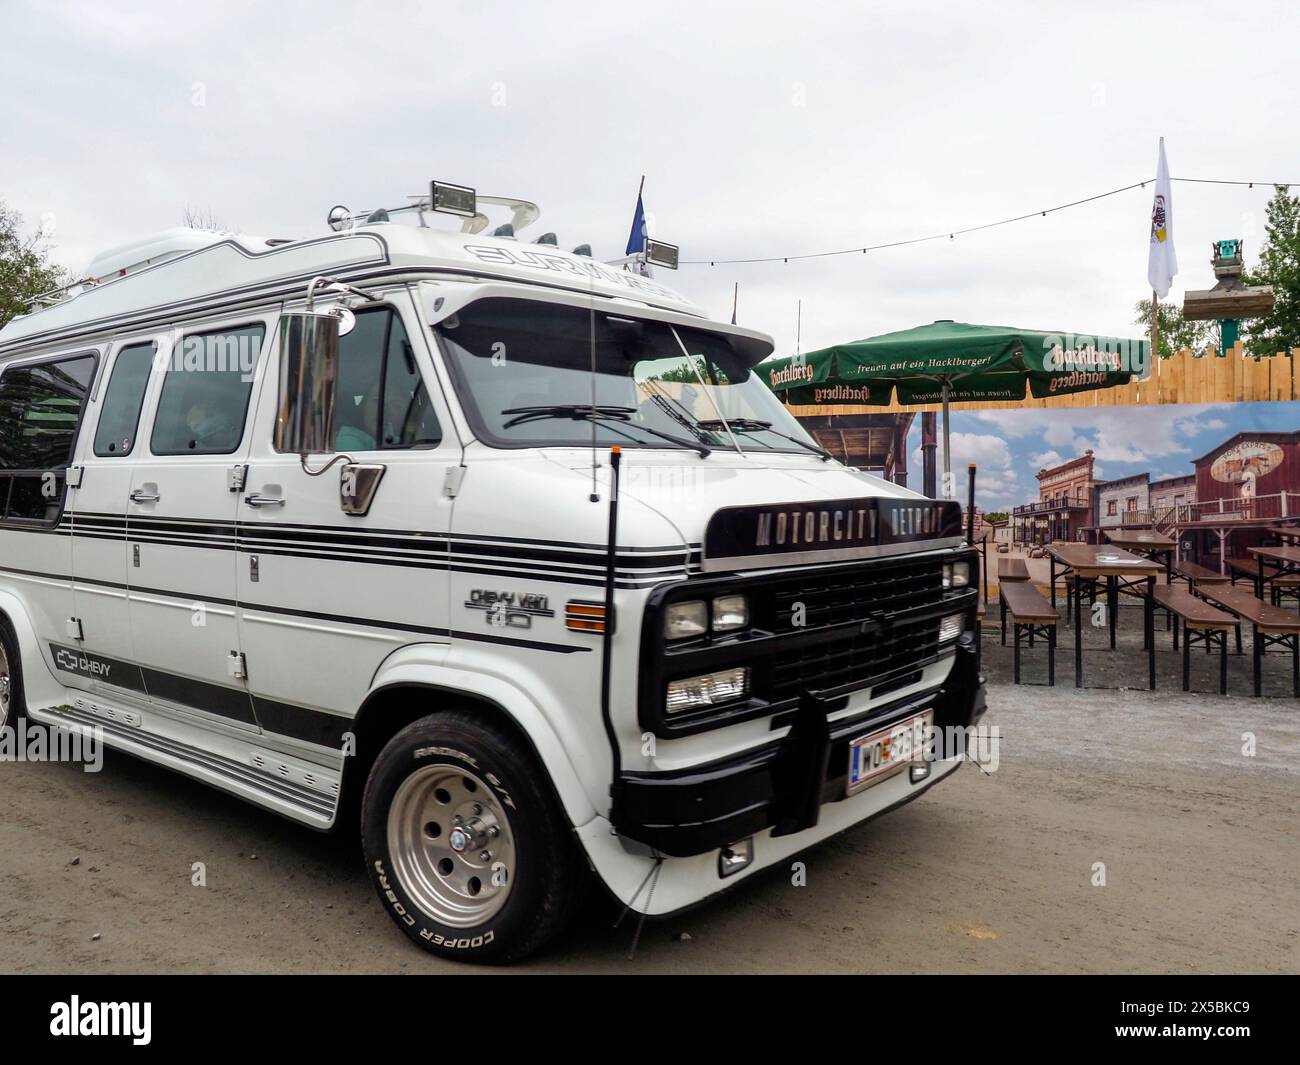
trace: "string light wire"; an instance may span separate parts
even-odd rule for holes
[[[1152,183],[1152,178],[1056,206],[1027,212],[1011,217],[988,223],[946,231],[925,236],[851,248],[809,253],[729,259],[719,258],[681,261],[681,265],[732,265],[798,261],[866,253],[940,240],[987,230],[1037,217],[1041,217],[1115,196]],[[1291,182],[1240,181],[1220,179],[1185,178],[1174,177],[1173,182],[1253,187],[1257,185],[1277,188],[1291,186]]]

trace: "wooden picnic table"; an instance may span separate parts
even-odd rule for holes
[[[1105,583],[1106,589],[1110,649],[1115,649],[1118,598],[1121,593],[1136,595],[1144,601],[1144,649],[1148,651],[1149,686],[1153,691],[1156,686],[1154,625],[1154,592],[1157,578],[1162,568],[1158,563],[1115,546],[1077,543],[1055,543],[1048,546],[1050,562],[1052,605],[1056,606],[1056,569],[1059,564],[1075,576],[1073,625],[1075,632],[1075,687],[1082,687],[1082,603],[1084,583]]]
[[[1162,534],[1131,531],[1104,532],[1110,543],[1117,547],[1161,562],[1165,569],[1167,584],[1171,580],[1174,556],[1177,546],[1177,541]]]
[[[1264,531],[1280,541],[1293,542],[1300,542],[1300,526],[1269,525]]]
[[[1256,556],[1258,564],[1258,572],[1255,578],[1255,595],[1263,599],[1266,581],[1283,575],[1300,572],[1300,545],[1283,545],[1270,547],[1252,547],[1247,549]]]

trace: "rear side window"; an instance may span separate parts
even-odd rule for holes
[[[115,360],[103,402],[100,408],[94,446],[94,454],[101,457],[128,456],[134,448],[144,396],[157,348],[155,343],[150,342],[126,347],[120,350]]]
[[[90,354],[7,368],[0,376],[0,516],[7,520],[55,522],[58,518],[64,498],[66,469],[72,456],[77,434],[94,374],[97,357]]]
[[[202,454],[230,454],[237,450],[242,439],[255,370],[265,331],[261,324],[186,336],[169,357],[151,439],[151,451],[156,455]]]

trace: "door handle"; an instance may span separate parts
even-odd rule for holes
[[[259,494],[251,494],[244,497],[244,502],[249,506],[255,508],[284,506],[285,501],[283,497],[261,495]]]
[[[160,494],[156,491],[147,491],[143,489],[135,489],[130,493],[129,498],[132,502],[139,504],[150,503],[155,503],[160,501]]]

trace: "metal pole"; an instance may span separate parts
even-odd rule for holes
[[[1155,290],[1153,288],[1152,293],[1152,321],[1151,326],[1152,364],[1153,368],[1159,357],[1159,325],[1158,321],[1159,299]]]
[[[954,492],[954,487],[951,474],[950,432],[950,383],[946,378],[942,384],[943,445],[944,457],[944,473],[942,493],[944,499],[952,499]]]
[[[975,514],[975,490],[977,465],[971,462],[968,469],[968,493],[967,516],[967,541],[969,545],[974,546]]]
[[[617,566],[617,539],[621,462],[621,447],[613,446],[610,453],[611,474],[605,567],[604,610],[600,687],[601,713],[604,728],[610,745],[612,762],[611,797],[616,799],[621,782],[621,757],[618,736],[612,720],[611,698],[612,642],[616,624],[615,585]]]

